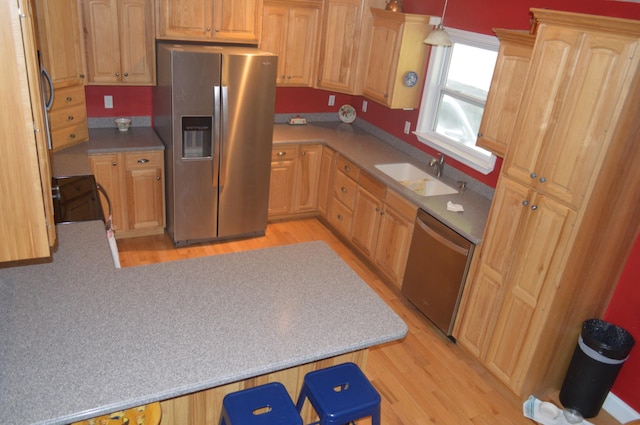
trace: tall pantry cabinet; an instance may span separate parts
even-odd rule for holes
[[[0,101],[2,112],[0,119],[0,178],[4,187],[0,192],[0,241],[0,263],[35,258],[50,257],[50,248],[56,241],[51,190],[51,176],[48,153],[44,133],[45,124],[40,89],[40,76],[34,26],[34,14],[27,0],[0,2],[0,48],[4,61],[0,69],[0,79],[3,89]]]
[[[541,394],[560,387],[584,320],[603,315],[640,227],[640,142],[640,123],[636,108],[640,100],[640,22],[636,21],[538,9],[531,9],[539,24],[524,91],[479,255],[475,259],[456,332],[460,344],[483,361],[486,367],[518,395]]]

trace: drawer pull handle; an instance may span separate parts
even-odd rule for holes
[[[343,187],[341,187],[341,191],[344,193],[347,193],[348,192],[347,188]]]
[[[149,162],[149,160],[144,158],[143,158],[136,161],[140,164],[144,164]]]
[[[279,151],[277,154],[277,156],[281,157],[286,156],[287,152],[286,154],[286,151]]]

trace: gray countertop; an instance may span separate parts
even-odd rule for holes
[[[205,389],[402,338],[408,332],[405,324],[323,241],[121,269],[114,269],[102,222],[84,222],[57,226],[59,245],[51,263],[0,269],[0,415],[3,424],[62,424]]]
[[[471,190],[461,191],[457,194],[428,197],[419,196],[407,188],[375,168],[376,164],[409,162],[432,176],[433,172],[427,165],[373,136],[364,130],[350,124],[328,122],[297,126],[285,124],[276,124],[274,130],[274,144],[283,143],[324,143],[337,151],[373,176],[402,195],[475,244],[481,242],[490,207],[490,200]],[[447,211],[447,201],[462,205],[465,212]],[[443,177],[441,181],[455,188],[456,182]]]

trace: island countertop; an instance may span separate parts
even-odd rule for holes
[[[0,416],[5,424],[63,424],[151,402],[170,398],[399,339],[407,333],[406,324],[322,241],[121,269],[114,269],[101,221],[58,225],[59,246],[51,263],[0,269]]]

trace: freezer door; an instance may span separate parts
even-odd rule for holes
[[[220,192],[218,227],[218,237],[223,238],[235,236],[264,234],[267,222],[270,169],[270,159],[272,144],[275,101],[275,85],[277,69],[277,56],[261,54],[232,54],[224,53],[221,92],[221,145]]]
[[[221,78],[221,54],[205,51],[173,49],[171,55],[171,77],[170,88],[172,107],[172,145],[166,154],[171,159],[167,165],[172,169],[167,173],[168,183],[168,228],[175,245],[179,245],[200,240],[217,238],[217,224],[219,169],[219,145],[215,144],[220,125],[219,117],[215,113],[215,91]]]

